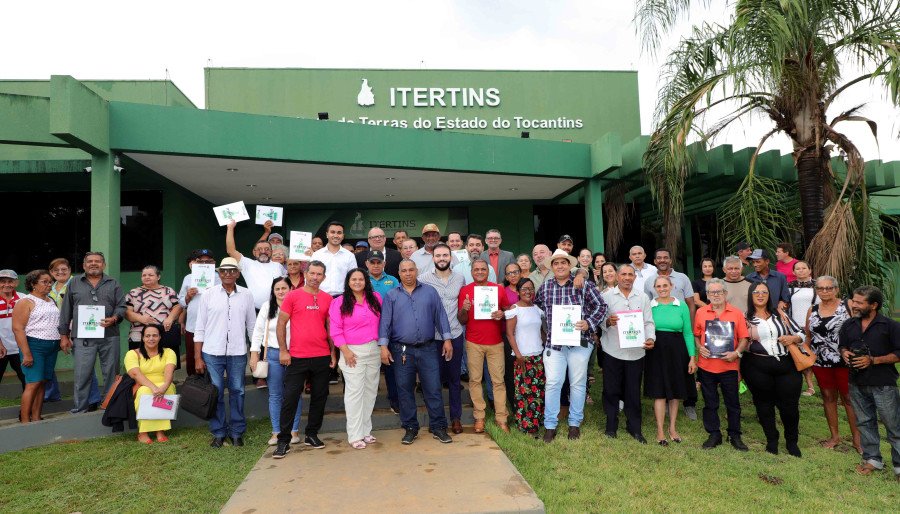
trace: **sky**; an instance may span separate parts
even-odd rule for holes
[[[723,0],[712,0],[708,7],[695,7],[687,18],[667,35],[657,56],[642,52],[633,21],[633,3],[608,0],[484,0],[279,2],[260,0],[253,2],[177,2],[166,0],[151,2],[93,1],[89,3],[33,0],[4,5],[5,24],[0,37],[0,79],[47,79],[53,74],[71,75],[78,79],[171,79],[197,106],[204,106],[204,67],[476,69],[605,70],[638,70],[642,132],[651,133],[662,59],[669,49],[695,24],[705,21],[725,23],[733,9]],[[878,122],[878,144],[863,122],[838,125],[857,145],[865,159],[900,160],[900,108],[891,106],[881,85],[865,82],[854,87],[836,109],[866,103],[862,113]],[[771,123],[760,119],[736,124],[716,140],[715,144],[730,143],[737,149],[756,145]],[[764,148],[791,151],[786,135],[771,138]]]

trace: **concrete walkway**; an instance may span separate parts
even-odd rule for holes
[[[246,514],[254,512],[416,512],[545,512],[543,503],[501,450],[488,435],[467,433],[455,436],[452,444],[440,444],[423,428],[412,446],[400,445],[403,430],[375,431],[378,441],[364,450],[354,450],[345,439],[325,437],[326,448],[318,450],[296,444],[284,459],[276,460],[271,457],[272,448],[267,450],[222,510],[223,513]]]

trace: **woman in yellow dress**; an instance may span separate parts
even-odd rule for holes
[[[124,362],[126,370],[139,386],[135,396],[135,410],[139,407],[141,397],[150,394],[156,397],[175,393],[175,387],[172,383],[176,364],[176,355],[173,350],[160,347],[161,333],[159,327],[155,325],[145,325],[141,333],[141,346],[134,350],[127,352]],[[139,428],[138,441],[147,444],[153,443],[148,433],[156,431],[157,442],[168,442],[165,432],[171,429],[171,422],[167,420],[138,420]]]

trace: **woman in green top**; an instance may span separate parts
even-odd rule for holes
[[[653,284],[659,298],[651,302],[652,313],[656,330],[656,341],[653,349],[647,351],[645,361],[644,388],[645,396],[654,399],[654,410],[657,428],[657,440],[659,445],[668,446],[664,428],[666,409],[669,414],[669,437],[676,443],[682,442],[675,426],[680,402],[687,394],[687,386],[686,373],[692,374],[696,371],[694,342],[688,306],[671,295],[672,283],[668,276],[657,276]]]

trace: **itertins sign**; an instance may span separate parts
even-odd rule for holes
[[[293,69],[275,70],[207,69],[208,108],[238,112],[315,118],[321,113],[328,113],[328,120],[348,123],[428,130],[447,130],[519,137],[522,132],[529,132],[531,138],[593,142],[608,132],[616,132],[626,139],[640,134],[636,72],[589,72],[434,70],[307,70]]]

